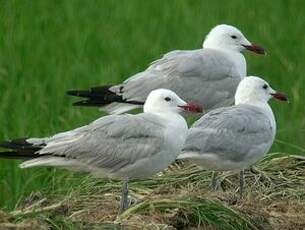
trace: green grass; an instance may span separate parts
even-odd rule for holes
[[[1,126],[0,139],[28,136],[42,136],[69,129],[85,124],[102,115],[97,109],[75,108],[70,107],[72,100],[65,96],[65,91],[72,88],[86,88],[90,86],[109,83],[117,83],[142,70],[153,60],[162,54],[175,49],[194,49],[200,47],[205,34],[215,25],[221,23],[233,24],[240,28],[249,39],[262,45],[267,49],[268,55],[263,57],[246,53],[249,74],[262,76],[271,83],[274,88],[287,92],[290,98],[290,104],[271,102],[278,122],[277,138],[281,141],[274,144],[272,151],[291,153],[304,153],[305,121],[304,111],[305,83],[304,71],[305,43],[304,25],[305,17],[305,3],[301,1],[246,1],[242,0],[224,1],[193,1],[177,0],[173,1],[155,0],[150,1],[134,0],[96,0],[28,1],[0,0],[0,118]],[[71,173],[52,169],[33,169],[21,171],[17,166],[18,162],[0,160],[0,208],[13,209],[20,199],[32,191],[46,191],[50,193],[69,191],[79,179]],[[72,178],[73,183],[66,185],[66,178]]]

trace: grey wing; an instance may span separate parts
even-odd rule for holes
[[[75,131],[73,135],[69,133],[68,137],[62,134],[59,137],[57,136],[53,139],[48,140],[45,147],[40,152],[40,154],[52,154],[52,156],[61,156],[67,159],[74,159],[84,163],[93,167],[97,167],[109,171],[115,171],[129,164],[133,164],[137,160],[148,158],[154,154],[158,153],[163,144],[163,133],[164,127],[157,122],[155,117],[141,114],[142,115],[123,115],[119,116],[115,115],[104,117],[77,131]]]
[[[265,115],[254,107],[244,105],[246,106],[236,106],[217,109],[208,113],[196,122],[194,124],[189,131],[184,148],[183,152],[197,152],[200,154],[207,154],[212,153],[217,155],[222,159],[233,161],[242,161],[243,159],[251,157],[250,155],[257,152],[263,154],[267,152],[273,143],[274,135],[274,131],[270,122]]]
[[[151,90],[159,88],[168,88],[175,92],[185,100],[200,102],[206,110],[226,105],[232,104],[236,88],[241,78],[230,61],[217,51],[211,50],[204,50],[200,49],[189,51],[174,51],[165,55],[160,59],[152,63],[148,69],[128,79],[123,84],[111,89],[117,92],[120,90],[124,98],[128,100],[144,101]]]

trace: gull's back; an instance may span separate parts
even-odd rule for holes
[[[52,137],[43,139],[31,139],[27,140],[36,145],[44,146],[38,153],[46,156],[23,162],[22,167],[45,166],[60,166],[65,168],[91,172],[98,177],[131,178],[145,177],[150,176],[162,170],[176,158],[179,152],[173,144],[174,137],[168,137],[166,132],[167,126],[165,121],[161,118],[153,114],[145,113],[135,115],[113,115],[104,117],[97,120],[86,126],[70,131],[58,134]]]
[[[175,92],[185,100],[199,102],[207,110],[233,104],[236,87],[241,79],[246,76],[246,63],[242,54],[235,52],[229,53],[211,49],[200,49],[196,50],[179,50],[170,52],[166,54],[160,59],[153,62],[146,70],[131,77],[121,84],[110,89],[121,96],[125,99],[133,101],[144,101],[149,93],[153,90],[160,87],[169,89]],[[116,109],[121,112],[118,105],[113,104],[106,107],[107,111],[116,113]],[[125,104],[126,110],[130,109]]]
[[[179,159],[192,159],[196,160],[196,164],[200,165],[208,169],[215,170],[239,170],[248,167],[266,154],[270,148],[274,139],[275,131],[271,121],[261,108],[250,105],[237,105],[230,107],[220,108],[210,112],[194,123],[189,132],[181,155],[179,155]]]

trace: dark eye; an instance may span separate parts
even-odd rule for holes
[[[231,35],[232,40],[233,39],[237,39],[237,36],[233,35]]]
[[[268,87],[267,83],[266,85],[265,83],[262,88],[265,89],[269,88]]]
[[[169,97],[165,97],[165,101],[169,102],[170,100],[171,102],[171,98]]]

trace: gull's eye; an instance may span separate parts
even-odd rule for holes
[[[168,102],[172,100],[171,99],[170,97],[165,97],[164,100]]]
[[[232,40],[233,39],[237,39],[237,36],[235,35],[231,35]]]
[[[262,88],[265,89],[269,88],[268,87],[267,83],[266,85],[265,83]]]

